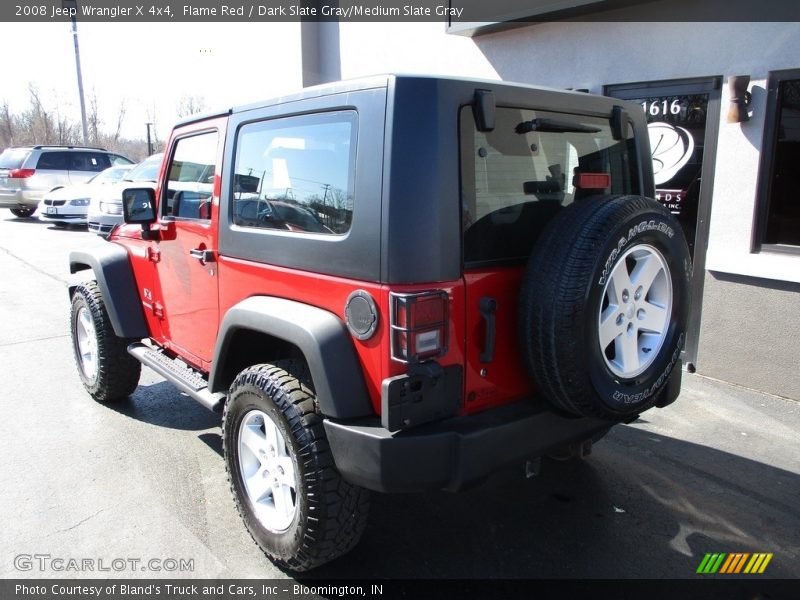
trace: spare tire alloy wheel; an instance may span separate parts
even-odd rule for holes
[[[665,341],[673,304],[670,270],[663,255],[653,246],[642,244],[627,250],[617,261],[604,286],[602,303],[598,315],[598,341],[607,367],[615,375],[624,379],[631,379],[641,374],[653,363]]]
[[[573,415],[598,417],[614,421],[625,420],[655,405],[679,358],[683,346],[688,312],[691,263],[685,238],[675,218],[656,201],[637,196],[597,196],[574,202],[553,219],[536,245],[524,275],[520,298],[521,349],[537,391],[556,408]]]

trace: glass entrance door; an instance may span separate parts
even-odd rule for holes
[[[632,101],[640,105],[647,119],[656,188],[656,199],[674,214],[683,228],[694,264],[692,287],[693,304],[690,316],[684,360],[690,370],[696,358],[697,339],[699,331],[705,260],[712,191],[714,155],[718,130],[721,77],[622,84],[605,86],[606,95]]]

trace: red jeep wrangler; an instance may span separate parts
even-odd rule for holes
[[[678,396],[688,301],[689,253],[678,223],[655,200],[646,124],[638,106],[605,97],[502,83],[425,77],[384,76],[311,88],[296,95],[184,121],[174,127],[156,189],[127,189],[124,195],[125,222],[97,249],[70,253],[70,271],[93,270],[95,281],[71,288],[73,341],[79,374],[90,394],[101,403],[123,399],[135,391],[143,363],[208,408],[221,411],[225,461],[235,502],[256,543],[280,566],[297,571],[310,569],[345,553],[356,544],[366,524],[369,491],[398,492],[463,488],[504,466],[551,454],[582,454],[616,422],[630,422],[649,407],[667,405]]]

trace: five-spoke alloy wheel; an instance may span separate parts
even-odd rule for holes
[[[297,484],[296,470],[285,439],[279,428],[265,412],[258,410],[251,410],[243,418],[239,428],[238,443],[239,466],[248,499],[258,520],[267,530],[278,533],[286,531],[294,520],[297,510]]]
[[[618,261],[605,285],[598,323],[600,348],[610,371],[619,377],[628,379],[636,377],[650,366],[660,350],[666,337],[672,309],[672,288],[669,268],[662,254],[653,246],[641,244],[626,251]]]

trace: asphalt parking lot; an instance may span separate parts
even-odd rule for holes
[[[374,495],[369,525],[360,545],[348,555],[314,573],[322,578],[692,578],[705,553],[762,552],[775,555],[762,577],[800,578],[800,403],[757,393],[686,374],[681,399],[668,409],[650,411],[634,424],[615,428],[586,461],[544,464],[541,476],[525,480],[520,473],[506,472],[479,488],[462,493],[397,496]],[[84,392],[74,368],[68,329],[68,250],[97,242],[97,237],[78,229],[58,229],[33,219],[17,219],[2,209],[0,217],[0,384],[5,432],[0,440],[0,515],[0,577],[93,577],[96,571],[62,572],[19,561],[19,555],[100,561],[190,559],[194,569],[166,573],[129,566],[103,575],[133,577],[285,578],[253,544],[236,514],[224,473],[218,417],[182,395],[146,368],[138,389],[128,402],[113,406],[98,405]]]

